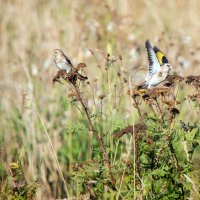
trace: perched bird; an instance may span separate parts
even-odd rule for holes
[[[168,75],[170,70],[173,67],[169,63],[167,59],[164,54],[160,51],[160,49],[155,46],[153,49],[148,39],[145,43],[145,47],[146,46],[149,63],[149,70],[144,83],[137,88],[139,89],[146,88],[150,88],[151,86],[155,86],[164,81],[165,81]]]
[[[68,73],[72,72],[73,67],[74,68],[69,58],[59,49],[55,49],[54,52],[54,60],[57,68],[59,68],[61,70],[65,70],[67,74]],[[81,80],[85,80],[88,78],[86,77],[85,77],[79,73],[77,72],[76,71],[74,75],[79,79]]]

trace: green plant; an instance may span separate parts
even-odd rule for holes
[[[141,199],[185,199],[191,197],[192,191],[199,197],[198,190],[191,178],[193,170],[192,163],[193,152],[200,143],[200,127],[196,124],[188,126],[182,121],[178,119],[180,112],[178,108],[191,96],[178,100],[178,90],[176,90],[176,85],[183,84],[184,78],[174,75],[168,77],[164,88],[156,88],[149,90],[138,90],[137,86],[129,90],[129,94],[132,99],[133,105],[136,109],[138,113],[140,124],[130,125],[123,127],[123,124],[115,130],[109,131],[107,134],[119,140],[125,135],[130,134],[128,148],[125,160],[121,157],[119,149],[120,141],[116,142],[115,149],[104,144],[106,133],[97,133],[98,127],[103,131],[103,121],[98,121],[98,114],[94,115],[96,120],[93,122],[92,117],[93,116],[83,99],[84,91],[80,92],[77,82],[72,82],[71,76],[74,76],[73,72],[69,74],[61,70],[57,74],[54,80],[62,78],[74,87],[73,95],[78,103],[79,101],[85,114],[89,127],[88,131],[91,131],[97,140],[100,148],[95,148],[96,153],[92,155],[92,160],[81,163],[77,163],[74,168],[74,179],[78,185],[79,195],[89,193],[90,197],[96,199],[110,198]],[[186,84],[193,84],[198,92],[200,77],[187,77]],[[108,58],[107,66],[109,70],[110,57]],[[100,123],[95,127],[95,121]],[[74,71],[79,70],[79,65]],[[145,103],[147,107],[145,111],[144,107]],[[104,99],[104,95],[99,99]],[[113,160],[113,152],[115,155]]]

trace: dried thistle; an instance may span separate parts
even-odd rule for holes
[[[192,95],[188,95],[188,98],[192,101],[196,101],[200,103],[200,93]]]
[[[171,107],[175,106],[175,101],[171,100],[162,100],[162,104],[163,103]]]
[[[104,94],[102,94],[97,97],[101,100],[102,100],[107,96]]]
[[[124,135],[126,134],[133,133],[133,130],[135,134],[139,133],[140,132],[145,132],[146,130],[146,126],[143,124],[136,124],[133,126],[134,125],[129,125],[124,128],[123,128],[119,131],[112,134],[114,134],[114,138],[118,139]]]
[[[193,85],[198,91],[200,87],[200,74],[199,76],[195,76],[191,75],[192,76],[188,76],[186,79],[186,84],[191,85]]]
[[[149,144],[153,144],[154,142],[154,140],[150,137],[149,136],[146,140],[146,143]]]
[[[192,84],[194,82],[199,80],[200,76],[195,76],[191,75],[187,77],[186,78],[186,83],[188,84]]]
[[[168,75],[168,76],[165,83],[164,82],[164,86],[169,87],[173,87],[176,81],[177,82],[181,82],[185,79],[184,78],[178,75]]]
[[[126,83],[129,81],[125,78],[123,78],[123,82]]]
[[[53,83],[57,82],[61,83],[60,81],[60,77],[61,79],[64,74],[65,72],[66,74],[65,70],[59,70],[56,75],[55,75],[53,79]]]
[[[167,87],[173,87],[174,85],[174,83],[172,82],[166,81],[168,82],[164,83],[164,86]]]
[[[79,70],[87,67],[85,63],[79,63],[76,68]]]
[[[151,90],[150,90],[145,94],[142,96],[143,100],[147,102],[149,102],[150,99],[154,100],[158,98],[160,96],[164,96],[168,94],[169,94],[170,91],[169,88],[155,88]]]
[[[72,71],[71,70],[68,74],[66,71],[67,70],[59,70],[53,79],[53,82],[60,82],[60,78],[62,78],[67,81],[71,84],[75,85],[78,78],[80,81],[84,81],[89,78],[85,77],[78,73],[79,68],[73,68]]]
[[[180,82],[184,80],[184,78],[178,75],[168,75],[167,79],[166,80],[170,82],[171,82],[175,83],[173,82],[178,81]]]
[[[133,98],[137,98],[136,97],[141,95],[142,94],[146,93],[148,91],[145,89],[138,90],[137,87],[137,85],[135,90],[135,88],[131,89],[128,91],[128,95],[132,96]]]
[[[169,94],[170,93],[170,89],[168,88],[162,87],[164,88],[155,88],[150,92],[153,94],[159,96],[159,95],[164,96]]]
[[[170,109],[171,117],[171,119],[174,119],[176,116],[177,115],[181,112],[176,108],[174,107]]]
[[[115,56],[111,56],[108,52],[106,60],[107,64],[107,67],[111,65],[112,64],[117,61],[117,60]]]
[[[150,95],[148,94],[144,94],[142,97],[144,101],[147,101],[145,102],[149,101],[150,97]]]

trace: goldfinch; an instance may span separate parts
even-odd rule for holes
[[[138,89],[147,88],[149,89],[151,86],[155,86],[164,81],[165,81],[168,75],[171,68],[172,68],[171,64],[169,64],[167,59],[164,54],[160,51],[160,49],[155,46],[153,49],[148,39],[145,43],[145,47],[146,46],[149,63],[149,68],[148,73],[143,84],[138,87]]]

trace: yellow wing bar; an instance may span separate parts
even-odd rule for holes
[[[156,56],[161,66],[162,65],[166,63],[168,63],[168,61],[166,57],[162,52],[160,49],[155,46],[154,47],[154,51],[156,54]]]

